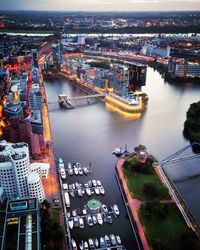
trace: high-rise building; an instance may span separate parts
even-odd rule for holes
[[[42,107],[42,93],[39,88],[39,85],[37,84],[33,84],[32,88],[29,95],[29,106],[31,110],[34,109],[32,110],[36,109],[40,109],[41,111]]]
[[[129,85],[128,87],[129,91],[133,91],[133,92],[137,90],[141,90],[141,87],[146,85],[146,73],[147,67],[145,65],[139,64],[130,63],[128,64],[129,72]]]
[[[33,67],[39,68],[38,67],[38,59],[37,50],[36,49],[32,49],[31,51],[32,55],[32,63]]]
[[[39,202],[41,202],[45,199],[42,185],[39,174],[37,172],[33,172],[30,167],[29,157],[29,153],[28,144],[24,143],[25,142],[19,143],[9,143],[5,141],[1,141],[0,144],[0,186],[3,190],[7,199],[17,198],[15,197],[22,198],[33,197],[38,198]],[[34,185],[34,193],[32,189]]]
[[[57,66],[55,67],[59,69],[62,61],[61,49],[60,44],[52,44],[52,50],[54,65]]]

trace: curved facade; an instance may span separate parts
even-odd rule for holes
[[[29,195],[30,198],[38,198],[39,202],[41,203],[45,198],[43,187],[38,173],[32,172],[34,173],[32,173],[28,176],[27,180]]]

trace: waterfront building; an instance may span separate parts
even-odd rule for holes
[[[28,146],[25,142],[17,143],[9,143],[5,141],[1,141],[0,144],[0,186],[3,190],[7,199],[10,199],[18,197],[20,198],[33,197],[37,197],[41,203],[45,198],[43,189],[40,178],[40,175],[43,176],[47,177],[47,168],[45,172],[40,169],[41,174],[39,175],[37,171],[33,172],[33,167],[31,170],[29,159],[29,150]],[[34,191],[32,190],[34,186]]]
[[[30,199],[31,198],[35,198],[37,197],[40,203],[45,199],[45,196],[41,180],[39,174],[37,172],[33,172],[29,174],[27,180],[28,190]]]
[[[142,48],[140,53],[143,55],[157,56],[162,57],[170,57],[170,46],[164,47],[160,47],[153,45],[149,44],[145,44]]]
[[[40,223],[39,206],[37,198],[31,198],[27,199],[19,199],[7,201],[6,210],[1,212],[0,217],[1,222],[3,226],[0,229],[0,238],[1,236],[0,247],[2,249],[16,249],[18,248],[22,250],[29,250],[27,249],[36,250],[40,250]]]
[[[176,77],[182,77],[180,78],[190,77],[194,78],[195,77],[200,77],[200,64],[196,63],[190,63],[186,62],[181,64],[179,63],[177,63],[171,60],[168,64],[168,73],[169,73]]]
[[[33,84],[32,87],[31,91],[30,89],[29,100],[29,106],[31,110],[38,109],[42,110],[42,93],[40,89],[39,88],[39,84]]]
[[[128,65],[129,73],[129,83],[128,87],[129,91],[133,91],[133,92],[137,90],[141,90],[141,87],[146,85],[146,76],[147,66],[140,64],[130,63],[129,61]]]
[[[40,178],[47,178],[49,173],[50,168],[50,164],[49,163],[45,163],[35,162],[33,163],[31,163],[30,166],[31,172],[37,172],[39,174]]]
[[[55,67],[59,69],[62,62],[62,57],[60,43],[56,44],[52,44],[52,50],[54,65],[57,66]]]
[[[34,109],[36,110],[31,110],[31,114],[30,121],[32,129],[32,133],[43,135],[43,126],[42,111],[39,109]]]
[[[6,141],[2,141],[1,143],[0,141],[0,149],[1,147],[0,156],[1,161],[0,164],[0,185],[3,189],[5,193],[7,199],[11,199],[15,197],[23,198],[28,197],[27,177],[30,171],[29,160],[29,152],[28,145],[25,143],[7,143]]]

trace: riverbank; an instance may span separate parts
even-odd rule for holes
[[[153,172],[145,172],[150,166],[146,165],[145,167],[140,164],[137,165],[136,156],[133,156],[128,159],[124,159],[120,158],[117,163],[117,172],[122,182],[123,188],[125,193],[135,221],[137,225],[139,234],[144,248],[149,247],[149,249],[172,249],[171,246],[175,249],[183,249],[184,244],[190,244],[191,245],[190,249],[200,249],[200,245],[198,239],[193,231],[187,226],[176,205],[173,198],[166,193],[165,183],[157,171],[151,166]],[[138,165],[142,169],[138,169]],[[168,242],[170,237],[170,243]]]

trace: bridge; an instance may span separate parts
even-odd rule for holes
[[[154,162],[153,166],[159,175],[163,180],[166,186],[169,190],[171,194],[185,221],[188,226],[189,227],[194,231],[195,231],[199,238],[200,236],[200,228],[194,217],[191,212],[182,196],[169,176],[168,176],[163,168],[163,166],[167,164],[171,164],[188,160],[200,158],[200,153],[187,155],[180,157],[178,156],[183,153],[189,149],[193,148],[193,146],[200,146],[200,143],[195,142],[183,148],[159,162]]]
[[[67,102],[71,101],[75,101],[87,99],[86,100],[93,98],[96,98],[105,97],[106,94],[100,93],[98,94],[93,94],[89,95],[81,96],[67,97],[69,96],[62,94],[64,95],[58,95],[58,100],[51,100],[46,103],[49,104],[53,104],[57,103],[61,104],[66,103],[70,104]]]

